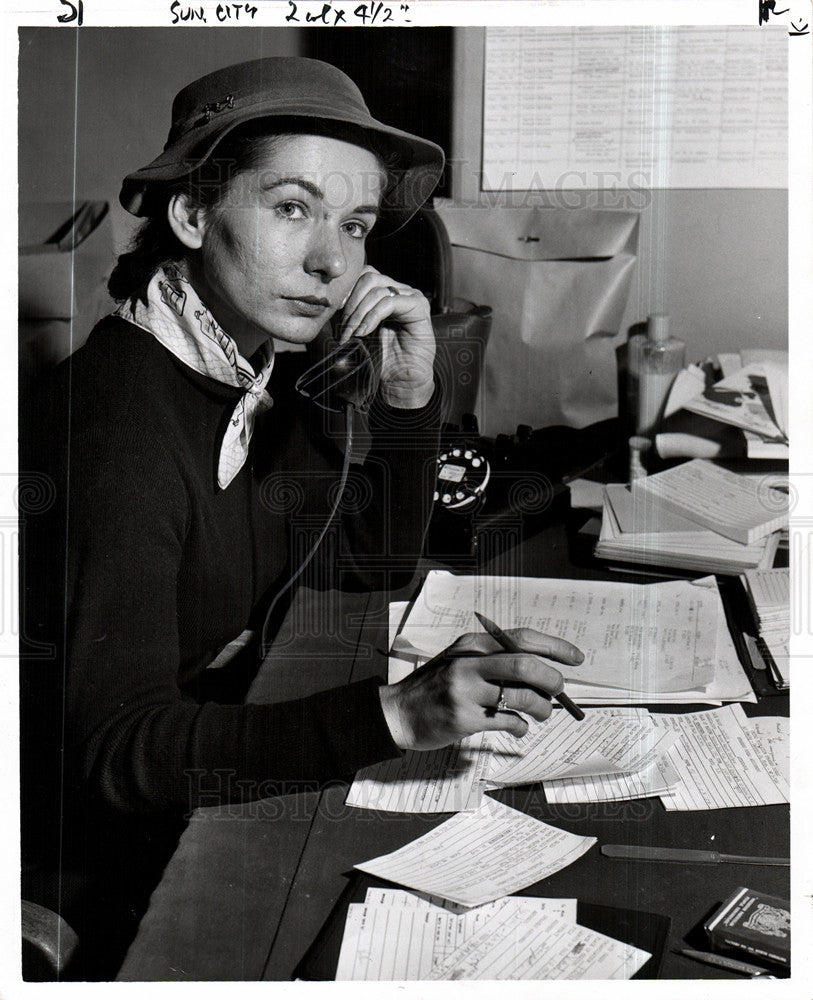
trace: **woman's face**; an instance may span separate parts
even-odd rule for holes
[[[201,217],[201,250],[190,264],[193,284],[222,327],[242,345],[256,346],[270,336],[294,343],[309,343],[349,295],[365,263],[365,240],[376,219],[384,178],[379,161],[370,151],[349,143],[321,136],[300,135],[268,140],[254,167],[233,177],[223,199]]]

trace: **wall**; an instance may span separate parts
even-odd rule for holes
[[[687,342],[687,359],[699,360],[711,353],[760,346],[786,349],[788,322],[788,198],[785,190],[717,189],[710,190],[667,189],[647,191],[538,192],[534,197],[541,204],[589,205],[611,208],[640,208],[639,261],[621,331],[655,311],[671,314],[673,332]],[[479,175],[481,153],[484,34],[484,28],[455,29],[455,112],[452,151],[456,164],[455,198],[470,204],[480,202]],[[506,204],[506,198],[489,195],[490,204]],[[527,193],[517,194],[515,198],[528,199]]]
[[[171,100],[178,90],[201,75],[232,63],[265,56],[299,54],[299,29],[228,28],[83,28],[77,31],[55,28],[25,28],[20,31],[19,80],[19,201],[69,201],[90,198],[110,201],[114,243],[121,249],[136,221],[117,204],[121,179],[129,172],[146,164],[161,151],[169,129]]]

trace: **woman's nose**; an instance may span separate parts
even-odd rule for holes
[[[308,273],[318,275],[325,281],[330,281],[340,276],[345,272],[347,265],[341,234],[337,231],[332,231],[328,225],[321,225],[315,232],[307,253],[305,263],[305,268]]]

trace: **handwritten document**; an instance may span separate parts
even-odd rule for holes
[[[647,187],[784,187],[787,179],[787,32],[754,26],[608,27],[493,27],[487,28],[483,112],[483,189],[600,188],[608,175],[626,184]]]
[[[586,654],[580,666],[563,668],[571,697],[610,692],[632,692],[646,696],[701,689],[714,679],[719,596],[712,579],[646,584],[513,577],[457,576],[441,571],[430,572],[394,646],[399,655],[410,649],[434,657],[464,632],[481,630],[473,611],[481,611],[504,628],[526,626],[570,640]]]
[[[741,665],[728,629],[718,591],[716,592],[717,624],[714,641],[708,636],[703,637],[704,644],[715,651],[713,658],[714,677],[701,688],[675,692],[638,692],[569,683],[567,690],[583,706],[609,704],[706,703],[713,704],[727,701],[756,702],[757,698]],[[408,608],[407,602],[393,602],[390,606],[390,654],[388,666],[388,683],[396,683],[421,666],[430,656],[417,650],[400,634]]]
[[[729,705],[715,710],[680,715],[664,714],[653,716],[658,726],[680,733],[680,742],[665,755],[668,762],[679,774],[679,783],[672,791],[661,796],[666,810],[695,810],[764,805],[789,801],[789,737],[788,720],[763,718],[748,720],[740,705]]]
[[[509,894],[548,876],[574,862],[596,842],[595,837],[580,837],[546,824],[486,796],[478,811],[457,814],[428,833],[395,852],[355,865],[360,869],[383,879],[436,895],[465,906],[476,906]]]

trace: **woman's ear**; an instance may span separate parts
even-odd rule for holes
[[[187,193],[176,193],[170,199],[167,210],[169,224],[174,233],[181,243],[189,249],[196,250],[201,247],[205,230],[204,211],[198,204],[194,203]]]

